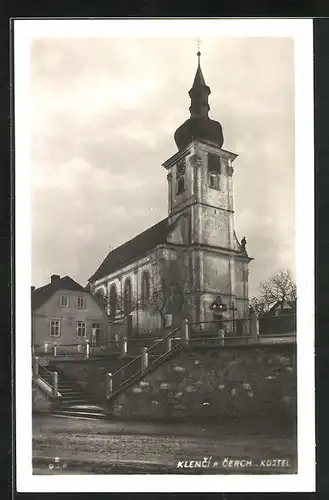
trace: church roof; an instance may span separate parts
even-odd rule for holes
[[[107,256],[94,274],[89,279],[89,281],[94,281],[100,279],[122,267],[123,265],[127,265],[154,248],[161,243],[165,243],[169,227],[167,217],[150,228],[146,230],[127,242],[111,251]]]
[[[31,294],[31,301],[32,311],[40,308],[56,291],[61,290],[77,291],[82,292],[88,292],[81,285],[68,276],[61,278],[55,275],[57,279],[53,280],[49,283],[41,287],[34,289]]]

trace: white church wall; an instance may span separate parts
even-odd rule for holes
[[[235,274],[236,278],[235,291],[237,297],[242,298],[247,298],[248,296],[247,279],[248,267],[246,263],[242,261],[236,260],[235,261]]]
[[[229,261],[229,257],[214,253],[204,252],[203,261],[203,265],[204,283],[205,291],[219,294],[229,295],[231,294],[230,277]]]
[[[229,248],[230,244],[229,239],[229,212],[207,206],[202,206],[201,214],[202,224],[202,242],[207,245],[220,247],[225,248]]]

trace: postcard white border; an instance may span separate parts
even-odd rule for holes
[[[314,159],[313,92],[313,21],[309,19],[238,19],[208,20],[204,19],[158,20],[86,20],[14,20],[15,106],[15,152],[16,268],[16,416],[17,490],[21,492],[148,492],[242,492],[315,491],[315,428],[314,405],[314,225],[314,188],[313,181]],[[293,37],[295,46],[296,164],[296,244],[298,300],[298,463],[298,475],[187,476],[171,475],[148,475],[146,481],[144,475],[129,475],[129,479],[121,475],[99,476],[32,476],[31,403],[30,292],[31,276],[30,160],[29,78],[30,40],[37,37],[123,37],[127,36],[158,38],[173,37],[231,36],[242,37]]]

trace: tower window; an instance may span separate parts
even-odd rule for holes
[[[209,154],[208,157],[208,171],[216,173],[221,174],[221,159],[219,155],[211,154]]]
[[[210,172],[209,177],[209,185],[211,188],[219,190],[219,176],[218,174],[214,172]]]
[[[184,192],[185,190],[185,181],[184,176],[180,176],[178,179],[177,184],[177,193],[178,195]]]

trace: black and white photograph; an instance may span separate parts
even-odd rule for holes
[[[16,20],[14,24],[16,221],[16,406],[18,491],[314,491],[314,409],[313,114],[312,21],[303,19],[201,20],[39,20]]]

